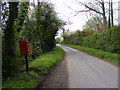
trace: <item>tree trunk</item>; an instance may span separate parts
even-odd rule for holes
[[[113,28],[114,24],[114,20],[112,19],[114,19],[113,14],[113,4],[112,0],[111,1],[111,24]]]
[[[6,70],[4,71],[6,71],[5,75],[8,76],[12,75],[13,72],[17,70],[16,69],[14,66],[15,66],[15,37],[14,33],[15,35],[14,26],[14,22],[17,18],[18,14],[18,8],[17,10],[18,2],[9,2],[9,18],[7,24],[7,26],[4,33],[4,51],[5,53],[3,55],[3,60],[4,58],[3,64],[5,65],[3,65]]]
[[[103,18],[104,30],[108,29],[107,28],[107,22],[105,12],[106,14],[105,9],[105,5],[104,0],[102,0],[102,5],[103,9],[102,7],[103,13]]]
[[[110,15],[111,11],[110,8],[111,10],[111,5],[110,0],[109,1],[109,11],[108,22],[108,28],[112,27],[111,26],[111,17],[110,19],[111,13]]]

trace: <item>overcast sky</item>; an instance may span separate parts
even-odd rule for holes
[[[80,31],[82,28],[82,27],[85,23],[84,18],[85,18],[83,14],[82,13],[77,15],[78,16],[73,16],[75,15],[74,11],[67,7],[70,7],[74,9],[75,10],[79,10],[80,6],[79,8],[79,5],[76,5],[75,0],[50,0],[55,6],[56,12],[57,12],[59,17],[64,20],[66,21],[70,21],[72,23],[70,25],[66,25],[65,28],[71,30],[71,31],[79,29]]]
[[[66,21],[69,21],[73,23],[70,25],[66,25],[65,28],[71,30],[69,31],[79,30],[77,29],[82,30],[83,26],[84,25],[86,20],[87,20],[86,15],[85,13],[80,13],[76,16],[72,17],[74,14],[73,15],[73,10],[69,9],[68,6],[76,10],[78,10],[82,8],[85,8],[83,7],[82,7],[77,4],[76,5],[76,0],[48,0],[55,5],[55,9],[58,14],[58,16],[62,19]],[[116,4],[118,3],[114,4],[114,9],[117,9],[118,8],[118,4]],[[114,0],[112,1],[116,2],[120,1],[120,0]],[[81,0],[79,1],[84,1],[84,2],[87,0]],[[117,24],[117,21],[115,21],[115,24]],[[113,12],[117,14],[119,13],[116,13],[116,11]],[[113,18],[116,19],[117,19],[117,17]],[[116,14],[115,16],[117,16]]]
[[[74,9],[75,10],[83,9],[85,7],[83,7],[76,3],[76,0],[46,0],[47,1],[49,1],[55,5],[55,9],[58,14],[59,17],[63,20],[69,22],[70,20],[71,24],[70,25],[66,25],[65,28],[65,29],[69,29],[70,31],[74,31],[80,29],[78,30],[82,30],[83,29],[83,25],[85,25],[86,20],[87,22],[86,14],[84,13],[80,13],[76,15],[78,16],[74,16],[75,13],[72,12],[74,11],[69,8],[68,7],[68,6]],[[117,19],[118,19],[118,14],[117,10],[114,10],[114,19]],[[114,9],[117,9],[118,7],[118,3],[114,3],[116,4],[113,4]],[[88,1],[92,2],[94,0],[78,0],[84,2],[88,2]],[[117,2],[120,1],[120,0],[113,0],[113,2]],[[115,20],[114,21],[114,22],[117,26],[118,22]],[[7,0],[10,1],[17,1],[15,0]],[[36,3],[37,1],[38,0],[34,0]],[[39,0],[41,1],[45,1],[45,0]],[[108,0],[103,0],[106,1],[110,1]],[[24,0],[22,1],[26,1],[28,0]],[[32,1],[34,1],[33,0],[29,0]]]
[[[69,25],[67,25],[66,24],[65,29],[69,29],[70,31],[83,30],[83,25],[85,25],[85,22],[88,20],[85,12],[83,14],[83,12],[78,14],[75,16],[73,15],[75,15],[74,11],[67,7],[70,7],[75,10],[85,9],[84,8],[84,6],[80,6],[76,1],[77,0],[45,0],[48,1],[54,4],[55,8],[55,10],[58,14],[59,18],[60,18],[65,21],[69,22],[70,20],[71,24]],[[117,25],[118,23],[118,21],[116,20],[115,19],[119,19],[118,18],[118,14],[117,10],[114,10],[114,20],[114,24]],[[113,0],[114,3],[113,6],[114,9],[118,9],[118,3],[120,0]],[[88,0],[78,0],[84,2],[88,2]],[[59,33],[59,38],[61,34],[62,33]],[[44,0],[39,0],[42,1],[46,1]],[[110,1],[108,0],[103,0],[106,1]],[[90,2],[92,1],[94,0],[90,0]],[[36,1],[38,0],[34,0]]]

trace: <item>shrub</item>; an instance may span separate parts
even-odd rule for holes
[[[104,32],[100,33],[95,33],[91,35],[84,38],[83,42],[83,46],[84,46],[92,48],[104,50],[109,52],[118,53],[120,52],[120,26],[115,26],[109,29]]]

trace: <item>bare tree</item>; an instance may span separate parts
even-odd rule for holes
[[[111,5],[110,0],[109,1],[109,11],[108,22],[108,28],[112,27],[111,26],[111,19],[110,21],[111,16],[110,18],[111,14],[110,15],[111,11],[110,13],[111,9],[110,7],[111,7],[110,3]]]
[[[114,26],[114,23],[113,18],[114,20],[113,15],[113,4],[112,0],[109,0],[109,10],[108,23],[108,28],[110,28]]]
[[[114,26],[114,22],[113,11],[113,1],[111,0],[111,22],[112,28]]]
[[[77,4],[78,4],[85,7],[85,9],[77,10],[75,10],[73,8],[69,7],[71,10],[74,10],[75,15],[74,13],[74,17],[75,16],[80,13],[83,12],[87,12],[96,13],[102,16],[103,20],[104,30],[108,29],[107,28],[107,19],[106,15],[107,11],[105,5],[105,1],[103,0],[94,0],[90,2],[84,2],[76,0]],[[111,8],[112,8],[112,7],[111,6]],[[112,12],[112,11],[111,10],[111,12]]]
[[[87,10],[88,12],[88,10],[96,13],[102,15],[103,19],[104,29],[107,29],[107,25],[106,14],[105,4],[104,0],[95,0],[95,2],[93,3],[89,2],[91,3],[87,3],[83,2],[85,3],[79,2],[79,3],[84,6],[85,6],[85,7]]]

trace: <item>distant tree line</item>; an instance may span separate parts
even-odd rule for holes
[[[63,43],[67,44],[71,44],[84,46],[86,47],[98,49],[106,51],[113,53],[120,53],[120,26],[115,26],[111,28],[101,32],[95,32],[97,31],[90,33],[84,31],[84,30],[82,31],[78,30],[74,32],[70,33],[71,32],[67,32],[62,35],[64,39],[63,38]]]

